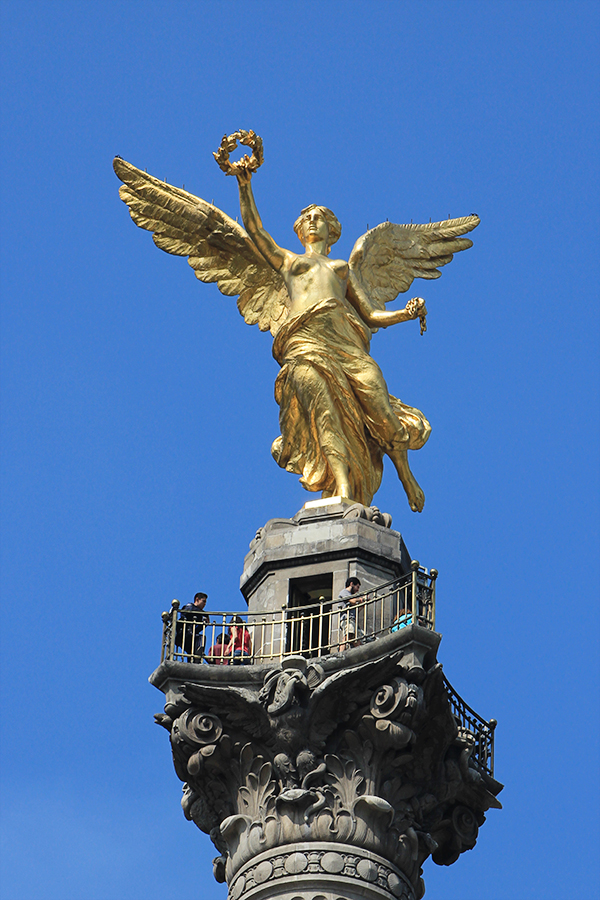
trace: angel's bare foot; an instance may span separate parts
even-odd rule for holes
[[[334,476],[336,485],[335,490],[336,492],[334,496],[338,496],[347,499],[352,499],[352,495],[349,480],[349,471],[348,466],[335,457],[328,460]]]
[[[411,510],[416,512],[420,512],[424,509],[425,497],[424,493],[414,478],[411,473],[409,481],[409,484],[403,483],[408,499]]]
[[[425,495],[413,475],[408,464],[407,451],[403,450],[394,450],[389,455],[395,466],[402,484],[405,490],[411,510],[418,512],[422,512],[425,502]]]
[[[338,497],[344,500],[351,501],[352,503],[356,502],[350,493],[349,488],[337,488],[337,486],[334,490],[328,491],[322,491],[321,496],[322,499],[326,499],[334,497]]]
[[[351,501],[352,503],[356,502],[352,496],[349,485],[341,483],[342,484],[329,491],[324,490],[321,495],[323,500],[332,497],[338,497],[344,500]]]

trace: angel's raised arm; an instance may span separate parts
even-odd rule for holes
[[[281,248],[277,245],[269,233],[265,230],[258,212],[251,187],[251,173],[246,169],[237,174],[240,198],[240,208],[243,222],[246,229],[259,251],[266,260],[276,271],[280,271],[287,259],[293,255],[288,251]]]

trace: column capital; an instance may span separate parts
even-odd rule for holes
[[[313,900],[316,896],[340,900],[391,898],[418,900],[424,894],[421,865],[430,854],[438,864],[449,864],[474,845],[487,808],[501,806],[495,796],[502,788],[477,762],[476,735],[459,725],[452,711],[441,666],[435,662],[426,669],[417,664],[409,643],[400,650],[352,665],[343,656],[326,665],[299,657],[287,657],[284,667],[263,667],[262,684],[254,667],[233,667],[219,675],[219,683],[199,665],[193,680],[171,687],[165,713],[156,719],[170,732],[175,770],[184,784],[184,815],[211,837],[220,854],[215,861],[215,878],[229,884],[231,900]]]

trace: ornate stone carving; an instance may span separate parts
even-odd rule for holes
[[[473,734],[459,729],[450,710],[439,663],[425,672],[408,665],[411,656],[401,651],[348,668],[340,658],[333,672],[299,657],[288,657],[281,668],[265,668],[262,686],[237,669],[235,684],[183,683],[177,702],[168,704],[159,723],[170,730],[175,770],[184,784],[183,808],[186,816],[211,837],[220,854],[215,861],[215,878],[229,883],[232,900],[254,891],[281,870],[298,877],[340,867],[339,871],[377,887],[378,896],[420,898],[424,891],[420,867],[431,853],[435,862],[448,865],[474,845],[487,808],[500,805],[495,796],[502,787],[472,763]],[[390,872],[384,876],[369,854],[385,860]]]
[[[390,894],[399,900],[414,900],[414,891],[408,879],[394,866],[382,857],[368,851],[359,851],[353,846],[315,842],[310,844],[300,843],[265,853],[242,868],[233,879],[230,886],[230,899],[237,900],[243,895],[254,900],[262,895],[266,897],[306,898],[323,897],[333,900],[345,900],[349,895],[364,898],[389,898]],[[318,894],[309,890],[310,882],[319,884]],[[305,888],[298,894],[298,887]],[[327,887],[335,888],[328,892]]]
[[[392,518],[390,514],[381,512],[377,506],[365,506],[357,502],[345,510],[343,514],[343,518],[363,518],[374,523],[382,526],[386,528],[391,528]]]

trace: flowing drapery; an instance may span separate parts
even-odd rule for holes
[[[389,451],[421,448],[429,437],[430,425],[421,412],[404,404],[389,393],[381,371],[369,354],[370,332],[350,307],[338,299],[326,299],[286,321],[277,333],[273,346],[273,355],[282,367],[275,384],[275,398],[280,407],[281,435],[272,444],[272,454],[280,466],[301,476],[301,482],[306,489],[334,495],[336,484],[330,462],[336,458],[348,466],[352,499],[369,506],[381,482],[384,454]]]

